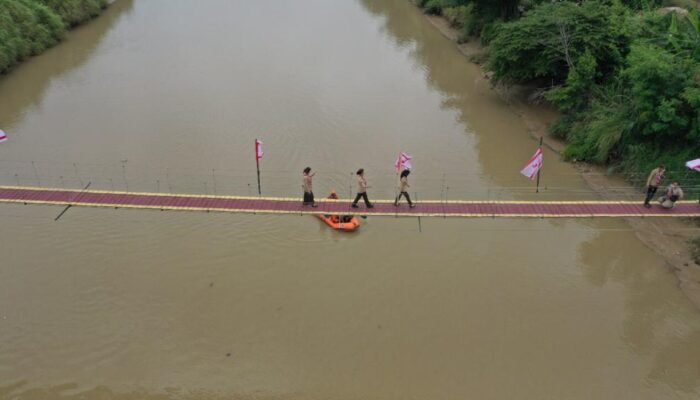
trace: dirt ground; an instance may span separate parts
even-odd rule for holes
[[[693,259],[689,241],[699,233],[694,223],[685,219],[635,218],[625,218],[626,223],[634,230],[637,237],[646,245],[665,260],[667,267],[676,275],[680,289],[684,292],[697,308],[700,309],[700,267]],[[532,136],[536,138],[543,137],[545,145],[556,151],[561,152],[565,145],[562,141],[548,135],[548,125],[559,116],[557,112],[546,105],[530,102],[522,89],[515,88],[503,94],[512,110],[522,118]],[[585,163],[577,162],[575,166],[592,190],[598,193],[601,199],[610,200],[619,199],[621,195],[627,198],[638,198],[642,201],[644,193],[630,189],[619,189],[630,186],[621,176],[607,174],[604,168]],[[458,43],[459,32],[451,27],[447,21],[441,17],[425,15],[429,21],[445,36],[455,42],[460,51],[473,62],[483,59],[484,50],[476,40],[471,40],[466,43]],[[490,78],[485,72],[481,77],[485,82]]]

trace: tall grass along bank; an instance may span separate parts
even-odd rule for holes
[[[8,72],[19,63],[28,58],[38,54],[53,46],[63,39],[68,29],[96,17],[107,5],[107,0],[0,0],[0,75]]]

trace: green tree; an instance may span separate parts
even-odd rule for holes
[[[73,26],[93,18],[100,14],[101,10],[107,5],[107,0],[38,0],[42,3],[56,12],[69,26]]]
[[[580,4],[569,1],[542,4],[518,20],[501,25],[492,44],[488,67],[494,74],[495,82],[512,83],[530,82],[537,79],[556,84],[564,83],[574,64],[584,53],[589,52],[594,58],[597,64],[596,78],[603,79],[615,72],[622,64],[629,45],[631,29],[627,26],[626,12],[624,8],[607,5],[599,1],[590,1]]]
[[[595,58],[590,51],[586,50],[571,68],[568,74],[565,84],[553,89],[546,93],[545,97],[554,104],[562,111],[567,112],[572,112],[581,110],[588,104],[590,91],[595,87],[595,83],[597,64]]]
[[[39,3],[31,0],[0,0],[0,72],[6,72],[19,61],[39,53],[58,42],[65,33],[65,25],[59,17],[46,7]]]
[[[107,0],[0,0],[0,74],[8,71],[19,62],[31,56],[38,54],[57,43],[63,38],[67,27],[87,20],[97,15],[107,4]]]
[[[677,135],[682,133],[688,125],[688,119],[683,115],[688,108],[682,96],[687,84],[689,68],[688,62],[657,46],[650,44],[635,44],[628,57],[629,67],[625,70],[623,75],[629,83],[631,103],[633,108],[637,127],[636,132],[650,140],[678,139]]]

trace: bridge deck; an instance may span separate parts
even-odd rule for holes
[[[441,217],[529,217],[533,218],[592,217],[700,217],[700,205],[696,202],[679,202],[674,209],[667,210],[656,205],[650,209],[644,208],[640,202],[618,201],[545,201],[536,202],[522,201],[423,201],[411,210],[404,201],[400,207],[393,206],[392,201],[376,201],[374,209],[366,209],[362,203],[358,209],[350,208],[348,200],[329,200],[319,199],[319,206],[315,208],[302,206],[300,198],[275,198],[147,193],[89,190],[51,189],[44,188],[0,186],[0,203],[8,203],[143,209],[276,214],[353,214],[386,216]]]

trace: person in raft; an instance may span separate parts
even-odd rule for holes
[[[416,206],[411,200],[407,190],[410,186],[408,183],[407,179],[410,173],[410,170],[406,169],[401,172],[400,176],[399,187],[399,194],[395,200],[394,206],[398,206],[401,198],[403,196],[405,197],[409,204],[410,209]]]
[[[659,200],[663,208],[670,209],[674,207],[676,201],[682,200],[684,194],[678,182],[674,181],[668,187],[664,196],[660,197]]]
[[[367,208],[371,208],[375,207],[370,203],[366,191],[368,187],[367,182],[364,176],[364,169],[361,168],[356,172],[358,185],[357,194],[351,206],[351,207],[356,208],[359,206],[357,204],[361,197],[364,201]]]
[[[333,216],[330,216],[332,220],[335,219],[334,223],[335,222],[347,223],[351,221],[353,217],[350,215],[345,215],[341,216],[335,215],[331,215]],[[328,195],[328,199],[334,200],[338,200],[339,198],[335,190],[332,190],[329,196]]]
[[[311,167],[306,167],[303,171],[303,183],[302,185],[304,194],[303,195],[303,206],[310,205],[313,207],[318,207],[314,199],[312,179],[316,172],[311,172]]]
[[[650,201],[654,196],[659,186],[662,182],[664,178],[665,168],[663,165],[659,165],[658,167],[651,171],[646,183],[647,188],[646,197],[644,203],[644,207],[651,208]]]

